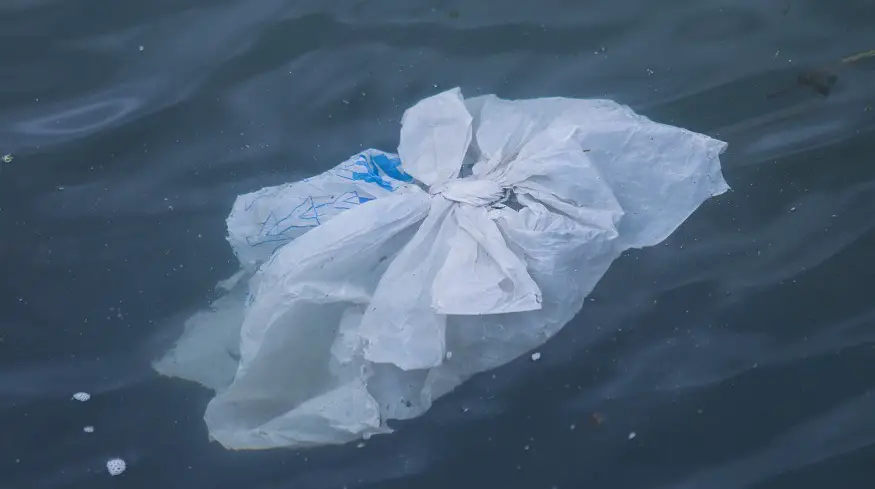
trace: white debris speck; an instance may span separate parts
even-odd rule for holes
[[[2,161],[5,163],[11,163],[13,160],[13,155],[11,154],[6,154],[2,156]]]
[[[145,49],[143,45],[140,45],[138,48],[141,52],[145,50],[143,49]]]
[[[107,461],[106,466],[109,473],[113,476],[117,476],[123,473],[126,469],[126,465],[125,461],[119,458],[115,458]]]
[[[794,206],[790,208],[790,212],[794,212],[798,209]]]
[[[634,439],[637,435],[636,432],[630,432],[628,436],[629,441],[630,440]]]
[[[531,355],[532,362],[533,361],[537,361],[541,358],[541,354],[540,352],[536,352]]]
[[[78,392],[74,394],[73,393],[72,399],[82,402],[84,402],[88,401],[91,397],[91,395],[85,392]]]
[[[362,448],[366,446],[365,443],[361,442],[357,444],[357,448]]]
[[[94,427],[89,425],[84,427],[83,430],[86,433],[93,433],[94,431]]]
[[[452,351],[447,351],[446,354],[446,359],[451,359],[453,354]]]

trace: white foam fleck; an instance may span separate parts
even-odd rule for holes
[[[91,397],[91,395],[85,392],[78,392],[74,394],[73,393],[72,399],[82,402],[84,402],[88,401]]]
[[[109,474],[113,476],[117,476],[123,473],[126,469],[126,465],[125,461],[119,458],[115,458],[107,461],[106,466]]]

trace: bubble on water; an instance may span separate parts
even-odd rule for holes
[[[84,402],[88,401],[91,397],[91,395],[85,392],[78,392],[74,394],[73,394],[72,398],[77,401]]]
[[[123,473],[126,469],[126,465],[125,461],[119,458],[115,458],[107,461],[106,466],[109,474],[113,476],[117,476]]]

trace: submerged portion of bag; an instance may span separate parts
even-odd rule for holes
[[[243,271],[225,286],[230,290],[213,307],[192,317],[176,346],[154,365],[160,373],[196,381],[216,391],[204,414],[211,437],[232,450],[340,444],[390,431],[389,420],[419,417],[438,399],[475,374],[498,367],[545,343],[581,310],[585,298],[623,250],[655,245],[667,237],[708,198],[727,191],[718,160],[727,145],[707,136],[654,122],[612,101],[553,98],[511,101],[488,95],[465,100],[456,88],[418,102],[403,116],[398,156],[371,149],[314,178],[239,196],[228,219],[229,239]]]

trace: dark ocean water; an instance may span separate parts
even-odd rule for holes
[[[875,56],[841,64],[846,56],[875,49],[875,2],[795,0],[575,2],[571,1],[283,0],[158,0],[122,4],[101,0],[3,0],[0,11],[0,154],[9,154],[0,175],[0,488],[67,488],[528,488],[780,489],[875,487]],[[422,98],[457,85],[470,96],[490,92],[506,98],[552,96],[612,98],[658,120],[729,141],[723,171],[733,191],[708,202],[663,245],[626,254],[615,263],[576,319],[542,349],[539,363],[523,359],[472,380],[395,434],[356,445],[302,451],[229,452],[208,440],[201,414],[211,394],[195,385],[157,377],[149,365],[178,337],[183,319],[215,297],[214,284],[236,270],[223,223],[236,194],[310,176],[367,147],[395,150],[402,111]],[[838,76],[825,97],[797,78],[819,68]],[[128,470],[120,478],[107,475],[104,463],[115,456],[127,460]],[[85,404],[70,400],[77,390],[92,393]]]

